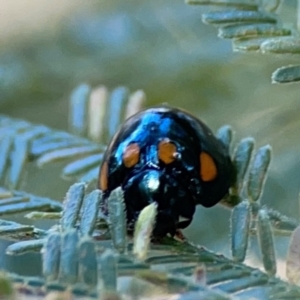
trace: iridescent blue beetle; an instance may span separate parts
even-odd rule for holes
[[[179,109],[164,106],[160,106],[141,111],[125,121],[123,125],[115,135],[107,148],[100,170],[99,179],[99,187],[104,193],[104,198],[107,202],[110,192],[119,186],[123,188],[127,214],[128,228],[129,232],[133,230],[133,226],[141,210],[149,204],[155,201],[158,205],[158,213],[153,235],[161,238],[167,234],[175,235],[178,229],[187,227],[192,221],[196,206],[200,204],[206,207],[214,206],[227,194],[236,174],[227,149],[213,134],[211,130],[202,122],[190,114]]]

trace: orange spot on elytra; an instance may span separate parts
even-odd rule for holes
[[[102,191],[104,191],[108,189],[108,163],[105,161],[102,166],[100,171],[99,180],[99,186]]]
[[[217,168],[214,161],[211,156],[207,153],[205,152],[201,152],[200,155],[200,175],[202,180],[206,182],[209,181],[211,181],[215,179],[217,175]]]
[[[169,139],[165,139],[161,141],[158,146],[158,155],[159,159],[165,163],[165,164],[169,164],[173,162],[175,160],[177,151],[175,144],[173,144]]]
[[[123,154],[123,162],[125,166],[125,167],[130,168],[134,166],[138,163],[140,154],[140,149],[138,144],[136,143],[132,143],[127,146]]]

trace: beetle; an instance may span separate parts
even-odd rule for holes
[[[99,188],[103,191],[104,207],[107,203],[110,192],[119,186],[123,189],[127,215],[128,233],[133,231],[135,222],[141,210],[150,203],[157,202],[158,210],[153,236],[162,237],[168,234],[173,236],[191,223],[197,204],[206,207],[211,207],[220,202],[228,192],[235,178],[235,171],[228,150],[222,142],[217,139],[207,125],[192,115],[180,109],[167,106],[158,106],[141,111],[127,119],[111,140],[104,155],[99,174]]]

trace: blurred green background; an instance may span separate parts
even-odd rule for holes
[[[5,114],[60,129],[67,129],[68,97],[74,87],[83,82],[96,86],[102,83],[111,88],[121,85],[128,86],[131,90],[142,89],[146,92],[149,106],[164,102],[187,109],[202,119],[214,130],[225,124],[232,125],[236,133],[236,141],[243,137],[252,136],[257,140],[257,146],[272,144],[274,154],[262,202],[292,217],[299,217],[298,198],[300,179],[299,157],[300,149],[299,137],[300,121],[299,116],[300,100],[299,85],[271,85],[271,72],[285,64],[296,63],[299,58],[282,56],[269,56],[258,54],[241,54],[232,52],[230,41],[218,39],[216,29],[201,22],[201,14],[207,9],[185,5],[184,0],[122,1],[96,1],[62,0],[58,1],[34,0],[17,0],[10,2],[2,0],[0,18],[0,111]],[[185,232],[194,241],[215,251],[229,255],[230,244],[229,235],[229,222],[230,212],[219,206],[211,209],[199,207],[193,223]],[[22,188],[27,191],[56,199],[63,199],[70,183],[57,179],[60,165],[52,165],[40,171],[34,166],[29,166]],[[31,254],[15,258],[6,256],[0,265],[14,272],[33,275],[40,273],[39,255]],[[295,22],[295,1],[287,1],[280,11],[283,21],[290,23]],[[276,251],[284,259],[288,238],[277,238]],[[0,245],[1,254],[9,243],[4,240]],[[254,262],[258,254],[253,250],[249,255]],[[49,224],[34,223],[45,228]],[[17,216],[18,221],[29,222]],[[251,248],[257,248],[254,240]]]

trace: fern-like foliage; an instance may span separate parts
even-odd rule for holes
[[[0,187],[0,216],[8,217],[10,215],[14,215],[20,213],[35,211],[35,210],[39,211],[52,212],[59,213],[62,209],[61,203],[55,200],[30,194],[22,191],[9,190],[4,188]],[[12,221],[4,220],[0,219],[0,237],[11,240],[19,241],[24,240],[39,239],[45,236],[46,232],[31,225],[23,225]]]
[[[84,167],[73,165],[67,166],[63,172],[66,177],[71,173],[74,175],[81,172],[83,173],[99,163],[101,159],[99,153],[103,152],[104,147],[86,139],[70,134],[66,132],[56,131],[44,126],[36,125],[19,120],[12,119],[4,116],[0,116],[1,130],[3,134],[3,138],[0,142],[0,174],[5,181],[6,185],[11,188],[17,188],[20,183],[22,172],[27,161],[36,160],[38,165],[42,166],[49,163],[61,160],[73,159],[74,160],[92,155],[90,159],[83,161]],[[86,165],[90,166],[85,169]],[[95,152],[98,155],[94,156]]]
[[[101,191],[96,190],[86,195],[86,184],[78,183],[70,187],[65,199],[63,211],[58,226],[49,230],[40,239],[29,241],[23,241],[10,245],[6,251],[13,256],[28,251],[35,251],[43,248],[43,278],[29,278],[11,274],[7,275],[12,281],[25,284],[26,290],[30,289],[33,294],[43,294],[42,287],[47,287],[47,291],[55,291],[67,289],[76,295],[85,295],[93,298],[107,292],[135,297],[156,296],[168,294],[181,294],[197,299],[229,299],[298,299],[300,295],[300,288],[289,284],[258,270],[236,262],[188,242],[176,241],[170,238],[166,238],[158,243],[149,243],[148,238],[153,227],[153,219],[156,207],[151,204],[142,211],[138,220],[133,240],[126,240],[126,223],[122,195],[119,190],[113,191],[110,200],[109,217],[103,216],[99,210],[102,204]],[[112,243],[107,233],[107,228],[99,224],[99,218],[109,224]],[[146,250],[145,255],[139,255]]]
[[[291,29],[284,26],[280,20],[280,15],[275,13],[281,1],[264,1],[240,0],[187,0],[186,2],[192,5],[215,6],[221,9],[202,14],[203,23],[218,26],[218,37],[226,39],[232,39],[233,51],[244,52],[256,52],[266,54],[279,54],[296,55],[300,53],[300,40],[296,33],[296,28]],[[300,65],[294,65],[290,66],[284,66],[276,70],[272,75],[272,83],[283,83],[296,82],[300,81]],[[273,5],[269,2],[275,2]]]

